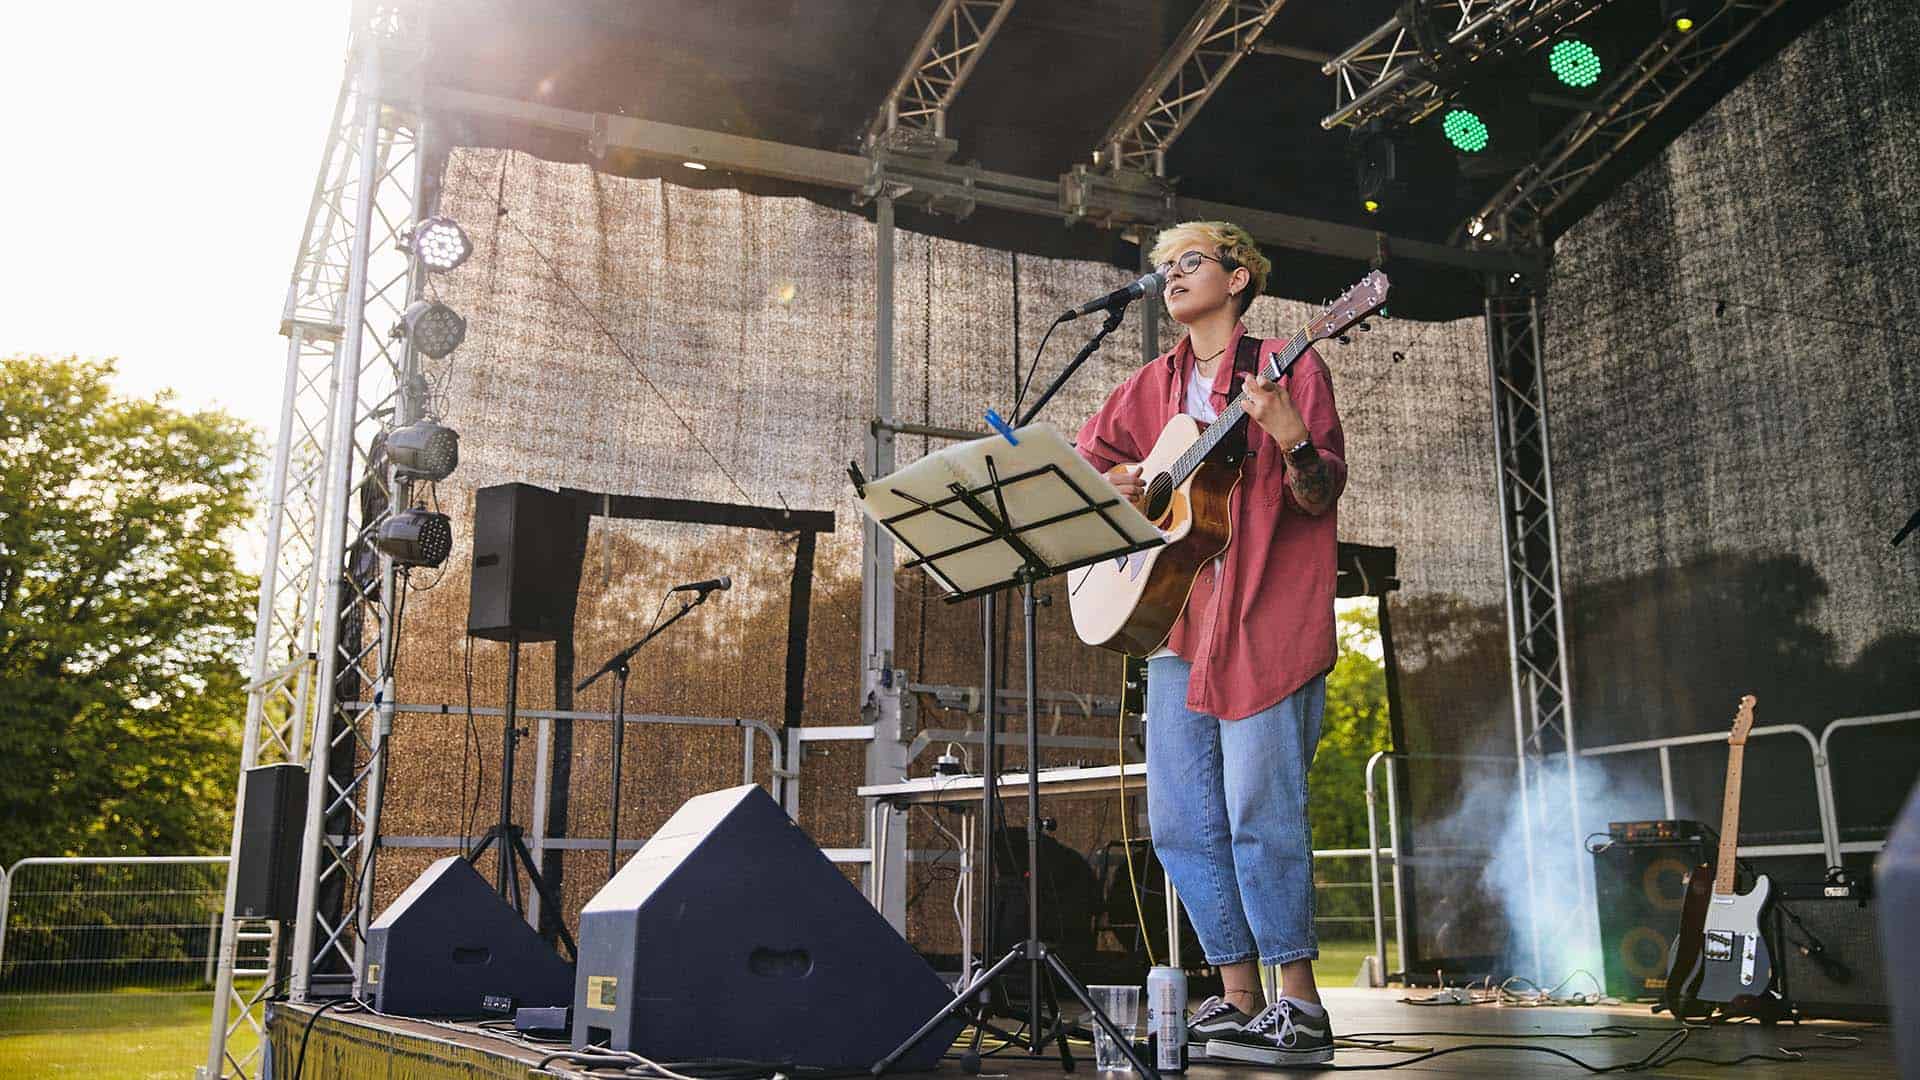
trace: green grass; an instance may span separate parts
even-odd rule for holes
[[[1363,958],[1373,951],[1372,941],[1343,940],[1319,943],[1320,956],[1314,963],[1315,982],[1323,987],[1346,987],[1354,985]],[[1392,964],[1394,960],[1392,944],[1388,941],[1388,963]]]
[[[73,1077],[106,1080],[180,1080],[206,1061],[210,1027],[211,992],[126,992],[82,994],[13,993],[0,996],[0,1078]],[[251,1032],[229,1050],[237,1056],[253,1048]]]

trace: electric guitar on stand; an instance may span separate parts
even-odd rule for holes
[[[1140,504],[1143,514],[1164,533],[1167,544],[1089,566],[1068,574],[1070,606],[1076,631],[1085,643],[1145,657],[1164,643],[1185,606],[1197,574],[1231,542],[1230,498],[1240,479],[1248,420],[1243,400],[1236,397],[1204,431],[1196,419],[1184,414],[1173,416],[1140,466],[1146,490]],[[1313,342],[1340,336],[1385,305],[1389,282],[1385,273],[1375,269],[1288,340],[1260,373],[1277,382]]]
[[[1767,875],[1757,875],[1752,888],[1744,894],[1736,892],[1737,851],[1744,748],[1753,723],[1754,697],[1746,694],[1741,700],[1729,739],[1729,756],[1715,876],[1704,905],[1689,902],[1672,953],[1675,965],[1668,978],[1668,998],[1684,1004],[1687,996],[1700,1003],[1718,1005],[1729,1013],[1752,1013],[1766,1019],[1776,1011],[1770,991],[1775,973],[1763,926],[1770,913],[1772,886]],[[1697,927],[1686,921],[1703,907]]]

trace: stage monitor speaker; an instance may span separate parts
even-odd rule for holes
[[[481,1016],[483,996],[502,995],[525,1007],[564,1006],[572,999],[573,968],[562,960],[463,857],[449,856],[435,862],[380,914],[367,931],[366,988],[379,1011],[404,1016]]]
[[[298,764],[283,763],[247,768],[242,779],[244,793],[240,848],[235,867],[235,917],[289,922],[296,917],[298,879],[307,800],[308,770]]]
[[[1606,994],[1625,1000],[1657,998],[1665,987],[1669,947],[1679,925],[1684,900],[1686,875],[1699,865],[1711,863],[1706,842],[1697,832],[1670,840],[1617,840],[1594,854],[1594,869]]]
[[[833,1069],[866,1069],[897,1048],[952,999],[951,990],[764,790],[751,784],[701,795],[686,802],[585,907],[579,923],[580,957],[574,995],[573,1046],[604,1045],[664,1060],[731,1059]],[[957,1018],[925,1038],[900,1068],[933,1069],[962,1026]]]
[[[573,618],[583,564],[586,516],[579,502],[568,495],[521,482],[479,488],[475,493],[468,634],[494,640],[551,641],[567,633]]]
[[[1828,895],[1830,885],[1823,883],[1778,885],[1774,901],[1777,915],[1774,956],[1781,974],[1781,994],[1808,1017],[1874,1021],[1885,1021],[1888,1016],[1888,991],[1877,925],[1877,905],[1872,901],[1870,888],[1856,887],[1833,890],[1846,895]],[[1790,911],[1797,923],[1780,909]]]

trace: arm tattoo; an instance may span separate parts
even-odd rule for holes
[[[1303,507],[1314,513],[1319,513],[1329,505],[1331,497],[1331,482],[1327,466],[1315,449],[1312,463],[1304,466],[1289,464],[1286,477],[1289,488]]]

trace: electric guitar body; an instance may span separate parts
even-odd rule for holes
[[[1166,425],[1140,466],[1146,489],[1139,507],[1167,538],[1164,546],[1086,567],[1069,573],[1069,599],[1075,630],[1085,643],[1146,657],[1165,643],[1186,605],[1198,573],[1231,542],[1230,498],[1239,481],[1250,421],[1238,396],[1204,429],[1192,416],[1177,414]],[[1385,304],[1389,283],[1385,274],[1375,269],[1308,324],[1294,333],[1259,372],[1277,382],[1313,342],[1341,335]]]
[[[1147,656],[1165,643],[1186,604],[1196,578],[1207,562],[1223,553],[1231,540],[1230,498],[1241,477],[1238,455],[1224,454],[1203,462],[1177,487],[1167,484],[1160,507],[1149,505],[1147,513],[1167,538],[1166,545],[1085,567],[1068,575],[1071,613],[1081,640],[1136,656]],[[1171,418],[1149,455],[1141,462],[1143,478],[1162,476],[1201,439],[1202,429],[1195,418],[1182,414]]]
[[[1709,864],[1701,863],[1686,878],[1680,928],[1670,946],[1666,979],[1661,998],[1661,1005],[1677,1019],[1687,1019],[1711,1014],[1712,1008],[1699,1002],[1699,993],[1704,964],[1702,952],[1705,926],[1712,893],[1713,871]]]

